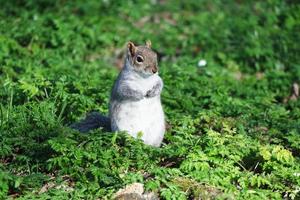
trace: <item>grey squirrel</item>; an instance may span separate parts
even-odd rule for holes
[[[144,142],[146,144],[158,147],[161,145],[165,131],[165,124],[164,113],[162,108],[160,96],[163,86],[162,80],[158,74],[157,54],[151,49],[151,42],[147,41],[145,46],[135,46],[133,42],[128,42],[127,49],[127,53],[124,66],[117,79],[114,84],[111,94],[109,108],[109,118],[99,113],[95,112],[89,113],[85,119],[72,125],[71,128],[84,132],[101,127],[108,131],[125,131],[135,138],[140,137]]]

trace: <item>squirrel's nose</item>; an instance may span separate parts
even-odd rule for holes
[[[158,69],[157,66],[153,66],[152,68],[152,72],[155,73],[159,70]]]

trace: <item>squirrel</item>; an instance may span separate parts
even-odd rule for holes
[[[135,138],[140,137],[145,144],[157,147],[161,146],[165,131],[165,122],[163,109],[161,103],[161,99],[160,95],[163,88],[163,82],[158,73],[159,67],[158,69],[157,55],[151,48],[151,42],[147,41],[145,46],[135,46],[133,42],[128,42],[127,47],[127,52],[124,66],[113,86],[110,99],[109,108],[109,117],[103,116],[102,114],[95,112],[90,113],[85,119],[72,125],[71,128],[84,132],[101,127],[108,131],[126,131],[127,133]]]

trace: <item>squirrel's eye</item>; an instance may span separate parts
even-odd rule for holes
[[[136,59],[136,61],[140,63],[144,61],[143,57],[138,55]]]

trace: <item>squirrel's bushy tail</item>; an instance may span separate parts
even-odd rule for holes
[[[100,113],[96,112],[92,112],[87,114],[86,118],[78,122],[74,123],[69,127],[76,130],[77,130],[83,133],[85,133],[91,130],[93,130],[101,127],[106,131],[111,131],[110,121],[109,117],[105,116]]]

